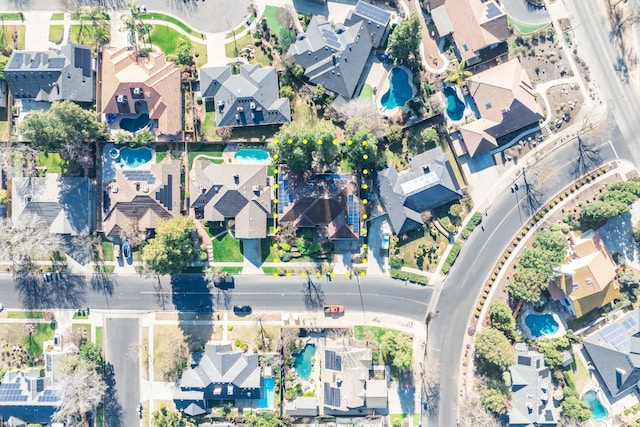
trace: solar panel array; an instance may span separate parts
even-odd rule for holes
[[[20,68],[23,62],[24,58],[24,54],[22,53],[14,53],[10,62],[7,67],[11,69],[16,69]]]
[[[335,49],[339,50],[342,46],[335,32],[325,28],[324,28],[320,31],[322,32],[322,36],[325,41],[326,44]]]
[[[91,67],[91,53],[88,49],[76,47],[74,50],[74,67],[82,69],[83,76],[90,77],[92,72]]]
[[[59,58],[52,58],[50,59],[48,64],[48,68],[53,69],[51,68],[61,69],[65,66],[66,58],[62,57],[57,57]]]
[[[517,359],[517,363],[518,365],[531,366],[531,358],[527,356],[518,356]]]
[[[359,215],[358,202],[351,193],[348,197],[348,204],[347,208],[348,212],[348,224],[351,225],[355,234],[359,234]]]
[[[635,327],[637,326],[637,322],[636,321],[633,317],[628,317],[630,318],[625,319],[622,323],[625,329],[630,333],[635,332]]]
[[[32,61],[30,65],[30,68],[35,68],[39,67],[41,63],[42,55],[41,53],[37,53]]]
[[[156,193],[156,200],[162,204],[167,210],[172,211],[172,185],[173,177],[170,173],[167,177],[167,184],[160,188]]]
[[[330,384],[325,382],[324,385],[324,403],[329,406],[340,407],[340,389],[336,388],[330,386]]]
[[[155,178],[154,174],[150,171],[138,170],[124,170],[123,172],[128,181],[144,181],[150,184],[155,184]]]
[[[23,394],[19,383],[11,383],[9,384],[0,384],[0,402],[19,402],[28,400],[28,396],[24,395]]]
[[[278,173],[278,191],[277,195],[278,201],[278,213],[281,214],[284,212],[284,207],[288,206],[290,201],[291,201],[288,192],[288,183],[289,185],[288,179],[285,179],[283,173]]]
[[[332,370],[341,371],[342,357],[336,354],[336,352],[329,350],[325,350],[325,367]]]
[[[545,421],[550,422],[554,420],[554,418],[555,418],[553,413],[552,410],[547,409],[544,414],[545,420]]]
[[[38,397],[38,402],[56,402],[60,400],[53,390],[49,389],[46,389],[42,395]]]
[[[386,23],[390,18],[390,12],[383,10],[363,1],[359,1],[355,8],[356,13],[362,16],[381,23]]]
[[[628,353],[630,350],[630,342],[628,338],[627,334],[620,325],[621,324],[614,323],[600,332],[600,335],[609,343],[614,346],[617,351],[624,353]]]
[[[487,19],[492,19],[498,16],[502,13],[498,7],[493,3],[487,3],[486,6],[486,15]]]

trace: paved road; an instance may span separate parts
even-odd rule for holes
[[[139,424],[136,407],[140,399],[140,383],[139,358],[136,352],[129,349],[135,349],[139,342],[139,318],[105,318],[105,376],[108,388],[105,394],[105,427],[120,427],[135,426]]]
[[[463,349],[463,343],[469,320],[479,294],[495,263],[513,237],[530,216],[530,209],[525,201],[524,186],[520,177],[518,192],[512,193],[507,187],[497,198],[489,208],[482,222],[483,231],[481,227],[477,227],[463,247],[458,259],[444,282],[443,289],[437,303],[435,315],[429,328],[428,345],[429,357],[440,365],[442,379],[440,404],[439,411],[430,413],[429,426],[454,426],[457,415],[459,390],[459,371]],[[576,143],[569,143],[554,152],[553,155],[540,161],[529,169],[528,175],[530,180],[538,182],[535,186],[541,193],[540,200],[542,204],[575,179],[572,169],[577,152]],[[601,145],[600,152],[601,160],[591,164],[590,170],[598,164],[616,158],[611,144],[601,144],[609,138],[617,141],[617,146],[623,147],[619,133],[615,128],[604,127],[584,138],[585,143]],[[540,177],[534,180],[536,173]]]
[[[101,309],[146,311],[169,310],[192,311],[199,307],[210,306],[215,310],[231,309],[233,305],[251,305],[255,310],[320,311],[323,304],[344,304],[347,310],[388,313],[403,316],[423,322],[432,291],[430,287],[408,284],[383,277],[367,277],[356,279],[334,278],[329,283],[326,278],[312,280],[310,287],[305,279],[298,277],[238,276],[233,289],[223,290],[213,287],[206,277],[198,275],[186,275],[170,277],[142,276],[67,276],[64,281],[54,285],[43,282],[39,276],[15,278],[3,273],[0,277],[0,301],[7,307],[42,308],[53,307],[74,309],[87,306]]]

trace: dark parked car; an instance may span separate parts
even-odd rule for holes
[[[235,313],[240,315],[241,313],[242,315],[251,314],[252,310],[252,309],[249,305],[237,306],[237,305],[233,307],[234,314]]]

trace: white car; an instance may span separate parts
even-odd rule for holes
[[[389,248],[390,240],[390,233],[387,231],[383,231],[382,235],[381,244],[381,249],[386,250],[390,249]]]
[[[4,308],[3,304],[0,303],[0,312],[4,310]]]

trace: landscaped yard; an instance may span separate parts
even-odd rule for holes
[[[400,253],[398,256],[404,260],[404,267],[421,268],[418,264],[418,260],[415,255],[417,250],[423,245],[429,247],[436,246],[435,253],[441,255],[448,242],[446,237],[439,232],[435,233],[435,239],[432,235],[428,226],[425,226],[420,229],[406,233],[407,239],[403,240],[402,236],[399,237],[398,246]],[[433,262],[429,262],[429,257],[425,256],[421,269],[429,271],[435,268],[439,259],[433,258]]]
[[[238,54],[242,47],[248,44],[253,44],[253,37],[250,33],[245,35],[236,39],[235,42],[233,40],[225,44],[225,56],[228,58],[234,58],[238,56],[235,51],[235,47],[237,46]]]
[[[205,155],[211,157],[216,157],[221,159],[223,150],[224,152],[225,144],[200,144],[197,148],[189,150],[189,164],[191,169],[193,165],[193,161],[197,156],[201,155]]]
[[[102,260],[107,261],[113,261],[114,259],[114,246],[113,242],[105,240],[102,243],[102,254],[104,259]]]
[[[407,420],[408,422],[412,421],[413,422],[408,424],[411,426],[416,426],[420,425],[421,421],[421,417],[420,413],[416,413],[412,414],[390,414],[390,422],[391,426],[403,426],[403,420]]]
[[[60,12],[56,13],[53,13],[50,19],[50,20],[55,21],[60,21],[64,20],[64,13]]]
[[[212,240],[213,254],[213,258],[215,262],[243,262],[243,256],[241,250],[240,241],[234,238],[229,232],[220,237]]]
[[[542,29],[550,25],[549,23],[537,24],[532,24],[523,22],[518,20],[514,18],[507,14],[508,21],[523,35],[527,35],[533,33]]]
[[[183,36],[181,33],[174,29],[165,25],[153,25],[150,37],[152,45],[156,46],[167,55],[175,55],[177,49]],[[207,55],[207,48],[205,44],[191,41],[192,46],[197,54],[196,61],[199,68],[208,62]]]
[[[5,39],[5,44],[13,48],[14,46],[13,39],[13,35],[16,31],[18,35],[17,40],[17,48],[21,50],[25,48],[25,39],[26,25],[8,25],[4,27]]]
[[[53,42],[54,43],[59,44],[63,41],[64,31],[64,26],[62,25],[50,25],[49,28],[49,41]]]
[[[23,345],[24,347],[30,355],[35,356],[41,355],[43,352],[43,342],[47,340],[51,340],[54,335],[54,330],[49,323],[37,323],[36,326],[36,330],[35,334],[29,337],[25,335],[23,338]]]
[[[42,166],[47,168],[46,171],[48,173],[62,173],[62,161],[61,156],[57,153],[47,153],[39,152],[37,159],[37,165]]]
[[[365,84],[364,84],[361,90],[359,95],[359,99],[368,100],[372,99],[373,97],[373,89],[371,85],[367,83]]]
[[[82,334],[87,340],[87,342],[91,342],[91,324],[86,323],[88,324],[73,323],[72,326],[72,330],[75,332]]]
[[[370,332],[372,337],[375,338],[378,343],[380,343],[382,337],[385,333],[395,331],[392,329],[380,327],[372,326],[355,325],[354,328],[354,335],[357,340],[363,340],[367,339],[368,332]]]
[[[4,21],[22,21],[23,19],[23,14],[19,12],[16,12],[12,13],[0,13],[0,18]]]
[[[151,21],[157,20],[166,22],[171,23],[177,26],[181,29],[186,33],[194,36],[202,38],[204,36],[203,40],[206,40],[206,36],[202,33],[193,29],[178,19],[171,16],[160,13],[151,12],[139,15],[141,19]]]
[[[277,35],[279,35],[281,31],[288,29],[278,16],[280,9],[284,9],[282,8],[268,5],[265,9],[263,14],[263,18],[266,18],[268,27],[271,31]],[[285,8],[283,13],[289,13]]]

